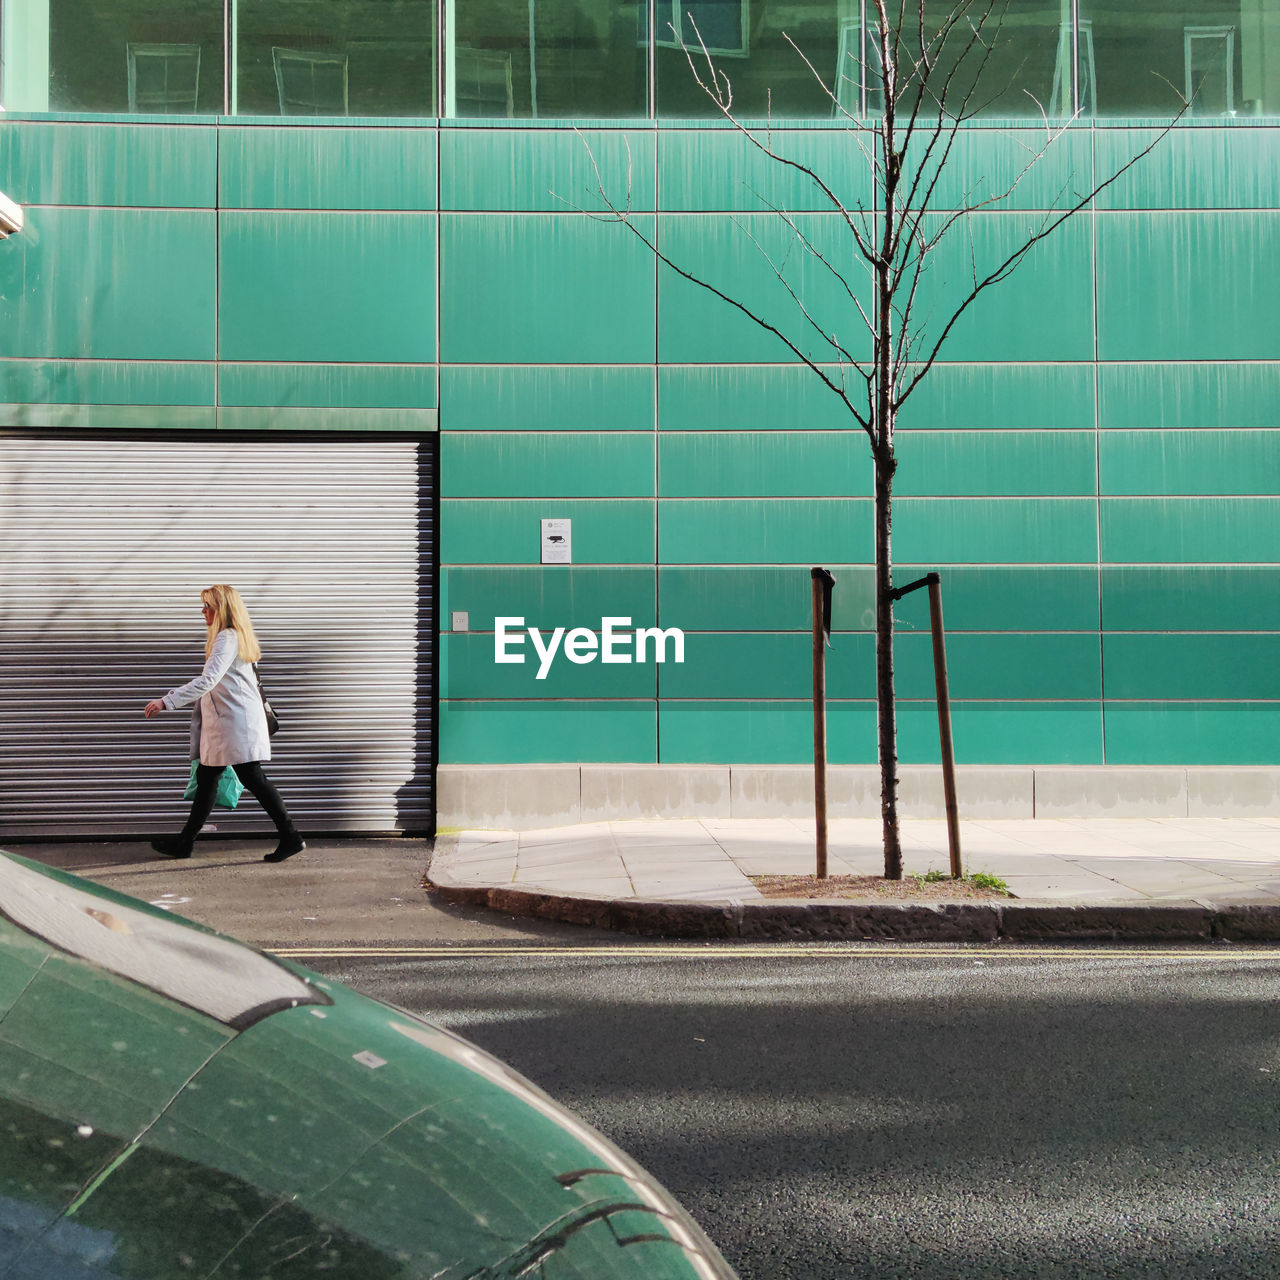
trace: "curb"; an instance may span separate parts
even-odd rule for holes
[[[766,902],[713,901],[699,902],[653,901],[564,895],[545,891],[441,882],[427,876],[426,887],[442,899],[456,904],[646,936],[704,939],[826,941],[976,942],[1115,941],[1150,942],[1280,942],[1280,905],[1220,904],[1173,900],[1137,905],[1130,902],[1071,905],[1030,901],[978,903],[914,903],[773,899]]]

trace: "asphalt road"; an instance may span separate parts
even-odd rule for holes
[[[960,1278],[1280,1277],[1280,949],[976,949],[594,943],[581,949],[550,940],[538,945],[460,945],[393,957],[299,954],[305,964],[457,1029],[520,1070],[632,1153],[687,1205],[745,1280],[849,1280],[856,1277]]]

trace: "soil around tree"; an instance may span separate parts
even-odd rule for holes
[[[1012,896],[997,889],[975,885],[967,881],[942,880],[926,881],[908,875],[898,881],[888,880],[881,876],[838,875],[820,879],[813,875],[769,875],[748,877],[765,898],[939,901],[1007,899]]]

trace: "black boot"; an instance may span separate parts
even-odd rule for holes
[[[274,851],[264,856],[262,860],[268,863],[277,863],[282,862],[307,848],[305,842],[296,832],[291,835],[283,836]]]
[[[204,826],[212,810],[216,792],[216,785],[222,771],[221,767],[198,765],[196,771],[196,791],[186,823],[178,835],[160,837],[151,842],[151,847],[165,858],[186,859],[192,856],[195,839]]]
[[[164,857],[185,859],[191,856],[194,842],[183,835],[176,836],[163,836],[151,841],[151,848]]]
[[[260,762],[248,762],[234,766],[237,775],[246,788],[253,794],[277,828],[279,842],[274,851],[264,856],[263,861],[270,863],[282,862],[305,849],[305,843],[299,834],[278,791],[266,776]]]

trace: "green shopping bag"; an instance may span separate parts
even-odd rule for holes
[[[219,778],[215,798],[215,807],[232,810],[236,808],[244,788],[233,768],[225,767]],[[196,790],[196,773],[198,761],[192,760],[191,765],[190,778],[184,794],[185,800],[194,798]]]

